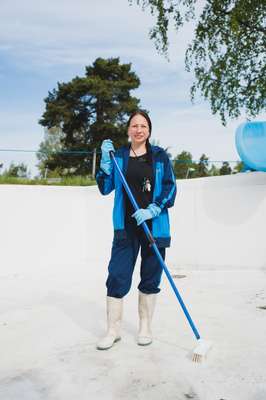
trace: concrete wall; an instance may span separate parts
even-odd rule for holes
[[[30,186],[18,185],[0,185],[0,219],[1,223],[0,236],[0,270],[2,263],[16,272],[20,270],[19,264],[23,263],[24,270],[34,262],[37,268],[46,268],[47,263],[65,267],[74,263],[87,262],[93,258],[102,258],[107,251],[106,246],[107,241],[112,235],[111,213],[112,209],[112,196],[106,197],[101,196],[97,187]]]
[[[179,267],[194,268],[266,268],[266,242],[265,238],[266,220],[266,174],[262,171],[252,173],[244,173],[228,176],[224,176],[177,181],[179,191],[174,209],[171,213],[172,219],[172,226],[173,246],[169,253],[172,265]]]
[[[2,264],[11,271],[19,271],[20,265],[27,269],[27,264],[35,263],[37,268],[45,268],[47,263],[66,268],[74,263],[92,263],[96,266],[108,260],[112,238],[112,211],[113,195],[102,196],[96,187],[57,187],[10,185],[0,185],[0,270]],[[172,247],[168,250],[167,263],[170,268],[216,269],[223,268],[266,268],[266,247],[265,236],[266,214],[266,174],[262,172],[255,172],[229,176],[177,181],[178,189],[176,205],[170,210],[172,238]]]

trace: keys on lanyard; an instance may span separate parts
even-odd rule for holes
[[[145,192],[150,192],[151,190],[151,183],[149,179],[149,178],[144,177],[143,180],[142,187],[142,191]]]

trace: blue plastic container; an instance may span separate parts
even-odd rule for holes
[[[241,159],[244,163],[246,167],[254,170],[266,172],[266,121],[258,121],[254,122],[249,122],[243,123],[237,128],[235,138],[237,151]]]

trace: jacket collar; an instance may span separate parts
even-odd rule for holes
[[[149,146],[153,154],[154,153],[158,153],[164,150],[161,147],[152,145],[149,142]],[[129,153],[131,144],[129,143],[125,145],[120,148],[123,152],[127,153],[128,158],[129,157]]]

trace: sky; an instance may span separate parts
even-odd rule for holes
[[[38,174],[36,154],[32,151],[37,150],[44,137],[44,129],[38,122],[45,109],[44,99],[50,91],[57,87],[57,82],[67,82],[76,76],[84,76],[86,65],[91,65],[97,57],[119,57],[121,63],[132,63],[132,69],[140,78],[141,86],[131,94],[141,99],[141,107],[149,110],[153,125],[152,138],[169,151],[174,157],[183,150],[190,151],[195,161],[205,152],[211,161],[234,161],[239,160],[235,145],[235,131],[238,125],[245,120],[244,116],[223,127],[218,116],[212,116],[209,104],[198,97],[194,105],[190,102],[190,89],[194,75],[185,71],[184,64],[185,49],[193,36],[193,24],[187,24],[178,35],[172,29],[170,35],[169,62],[157,52],[154,43],[149,38],[149,29],[154,25],[154,18],[135,4],[130,6],[128,0],[100,0],[96,2],[91,0],[47,0],[41,3],[34,0],[2,0],[0,12],[1,25],[0,31],[0,163],[4,163],[2,171],[9,166],[10,161],[27,163],[33,177]],[[17,153],[13,150],[24,150]]]

